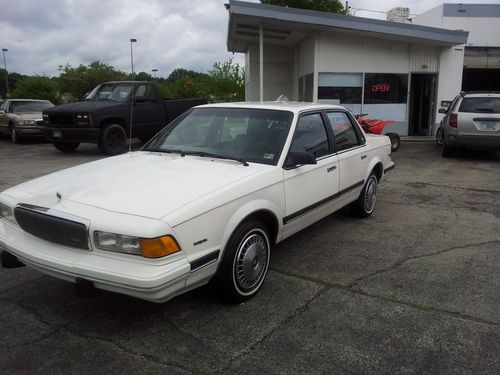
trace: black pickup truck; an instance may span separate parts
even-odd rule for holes
[[[207,103],[202,99],[184,99],[164,100],[160,98],[158,88],[152,82],[126,81],[102,83],[95,88],[85,97],[84,101],[57,106],[43,111],[43,123],[42,130],[46,139],[51,142],[59,150],[65,152],[72,152],[76,150],[80,143],[96,143],[102,152],[109,155],[116,155],[126,151],[128,137],[136,137],[143,141],[147,141],[171,121],[190,108],[194,106]],[[130,134],[130,124],[132,124],[132,130]]]

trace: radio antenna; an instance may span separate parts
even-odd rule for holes
[[[131,39],[130,40],[130,45],[131,65],[132,79],[131,100],[130,113],[129,134],[129,152],[131,151],[132,147],[131,148],[132,142],[132,135],[133,119],[134,97],[135,86],[134,83],[134,72],[133,53],[133,49],[132,47],[133,43],[137,42],[137,39],[133,38]]]

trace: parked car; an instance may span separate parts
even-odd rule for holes
[[[500,92],[461,92],[447,109],[440,109],[439,112],[445,114],[436,133],[436,141],[442,148],[442,155],[445,157],[451,156],[454,149],[463,148],[500,150]]]
[[[40,127],[42,124],[42,111],[54,106],[49,100],[23,99],[5,99],[0,108],[0,133],[3,135],[10,135],[12,142],[19,143],[23,137],[34,136],[44,136]]]
[[[78,286],[95,287],[157,302],[165,301],[179,294],[209,282],[227,299],[234,302],[244,301],[257,293],[267,274],[272,246],[348,204],[357,217],[370,216],[375,209],[378,185],[385,174],[393,168],[390,139],[383,135],[365,134],[351,114],[343,107],[331,105],[271,103],[267,104],[235,103],[198,106],[176,120],[148,143],[142,150],[78,166],[29,181],[0,193],[0,243],[3,267],[12,267],[27,264],[47,274],[73,282]]]
[[[43,129],[46,139],[51,142],[59,150],[65,152],[74,152],[82,142],[91,143],[96,143],[101,151],[108,155],[115,155],[125,152],[127,148],[127,140],[130,136],[139,138],[144,141],[148,140],[170,122],[188,109],[196,105],[205,104],[207,100],[199,99],[186,99],[162,100],[155,84],[148,82],[117,81],[100,84],[87,95],[84,101],[57,106],[43,112],[44,125]],[[132,122],[132,133],[130,128]]]

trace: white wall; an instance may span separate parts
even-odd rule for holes
[[[363,72],[390,73],[408,73],[409,61],[409,43],[370,38],[354,35],[335,33],[336,34],[322,31],[319,35],[319,41],[318,66],[319,72],[346,72],[359,73]]]
[[[464,54],[464,45],[460,45],[455,47],[445,48],[442,49],[440,55],[440,69],[438,78],[437,97],[437,104],[435,109],[436,113],[436,125],[440,122],[444,115],[437,113],[438,109],[441,108],[440,104],[442,100],[451,100],[461,91]]]
[[[412,23],[419,25],[433,27],[438,27],[442,28],[443,10],[443,6],[442,4],[425,12],[416,16],[416,17],[412,18]]]
[[[283,94],[290,98],[294,96],[293,77],[293,49],[286,47],[265,45],[263,53],[264,55],[264,101],[270,101],[275,100],[278,96]],[[259,101],[259,45],[250,45],[246,55],[246,101]]]
[[[488,17],[444,17],[442,23],[443,28],[455,30],[458,29],[469,31],[469,34],[467,42],[467,46],[500,46],[500,18]]]

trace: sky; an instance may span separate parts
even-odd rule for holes
[[[133,46],[135,72],[144,71],[150,73],[152,69],[158,69],[157,77],[167,77],[176,67],[205,72],[216,62],[228,60],[232,55],[226,48],[228,13],[224,6],[226,0],[0,0],[0,48],[6,48],[7,71],[31,75],[58,76],[58,66],[69,64],[76,66],[98,60],[126,72],[131,71],[130,38],[138,39]],[[385,19],[385,12],[396,6],[410,7],[410,14],[418,14],[441,4],[439,0],[352,0],[348,2],[355,12],[355,16]],[[473,3],[496,3],[500,0],[466,1],[447,0],[451,3],[462,2]],[[244,55],[235,53],[234,60],[244,65]]]

